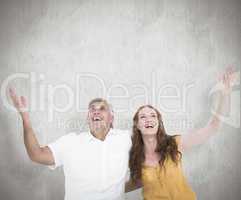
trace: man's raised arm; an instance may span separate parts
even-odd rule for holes
[[[29,114],[27,111],[27,102],[25,97],[24,96],[18,97],[15,92],[12,88],[9,88],[9,93],[15,107],[18,111],[21,117],[23,122],[24,136],[24,142],[26,150],[30,159],[34,162],[46,165],[51,165],[55,164],[54,162],[54,158],[51,151],[48,146],[42,147],[40,147],[39,143],[36,137],[30,121]]]

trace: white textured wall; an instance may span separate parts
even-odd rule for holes
[[[72,130],[86,129],[84,108],[93,97],[102,96],[113,102],[115,110],[115,126],[119,128],[130,128],[132,115],[138,106],[150,102],[162,111],[166,128],[170,134],[177,131],[181,133],[190,128],[201,127],[206,123],[210,114],[210,100],[208,94],[215,84],[217,75],[225,66],[232,64],[240,71],[241,4],[239,0],[132,0],[108,1],[78,0],[44,0],[40,1],[22,0],[0,0],[0,82],[1,86],[0,119],[0,199],[7,200],[58,200],[63,199],[64,189],[64,178],[61,170],[51,171],[45,167],[30,162],[23,145],[22,128],[19,117],[5,106],[6,102],[4,90],[8,77],[15,76],[14,80],[9,82],[20,94],[27,95],[32,103],[31,115],[34,128],[41,144],[45,144]],[[210,139],[206,144],[195,148],[184,156],[184,166],[187,177],[200,200],[237,200],[241,198],[240,141],[240,82],[232,93],[232,115],[225,119],[225,123],[219,134]],[[133,200],[141,199],[140,191],[129,194],[127,198]],[[67,110],[57,112],[57,106]],[[63,88],[51,93],[54,87]],[[20,78],[19,73],[30,78]]]

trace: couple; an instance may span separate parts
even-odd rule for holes
[[[113,127],[114,114],[110,104],[106,100],[99,98],[92,100],[89,104],[88,117],[89,131],[79,134],[71,133],[61,137],[54,142],[44,146],[40,146],[36,137],[30,121],[29,114],[26,110],[27,106],[26,98],[22,96],[18,97],[13,89],[10,89],[10,96],[23,121],[24,135],[24,143],[30,159],[34,162],[49,166],[52,170],[62,165],[65,176],[65,200],[119,200],[124,199],[124,193],[138,188],[143,187],[143,192],[144,200],[193,200],[197,197],[190,187],[183,173],[181,163],[182,153],[194,145],[202,143],[217,131],[221,123],[218,115],[212,115],[206,126],[202,128],[184,135],[178,135],[171,136],[166,134],[161,115],[159,111],[150,105],[141,106],[137,111],[133,119],[133,128],[132,132],[115,129]],[[221,94],[221,99],[216,112],[220,113],[222,111],[225,99],[229,96],[231,89],[231,82],[234,72],[232,69],[227,69],[222,77],[223,88]],[[126,178],[128,173],[128,163],[130,171],[130,179]]]

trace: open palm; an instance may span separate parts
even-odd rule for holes
[[[25,97],[23,96],[19,96],[21,97],[17,96],[17,95],[14,89],[12,88],[10,88],[9,91],[10,96],[13,103],[15,107],[22,117],[27,114],[27,101]]]
[[[229,94],[231,92],[233,84],[236,78],[237,74],[234,68],[235,67],[227,67],[223,74],[219,77],[219,81],[221,82],[223,86],[223,91],[222,89],[223,94]]]

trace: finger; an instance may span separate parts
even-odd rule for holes
[[[234,68],[233,66],[232,71],[230,71],[229,76],[230,82],[234,82],[234,81],[237,77],[237,73]]]
[[[227,72],[224,76],[224,83],[227,87],[228,81],[229,83],[229,78]]]
[[[230,84],[229,85],[229,81],[230,83],[229,78],[227,74],[224,74],[224,78],[223,82],[224,86],[226,89],[229,88]]]
[[[13,90],[10,86],[9,91],[9,93],[12,94],[13,92]]]
[[[16,108],[19,109],[21,105],[19,100],[17,96],[14,100],[13,98],[13,103]]]
[[[15,92],[13,88],[9,88],[9,90],[10,96],[15,107],[18,108],[20,107],[20,104],[19,99]]]
[[[219,73],[218,76],[218,80],[219,82],[223,80],[223,73]]]
[[[230,75],[228,76],[232,76],[235,72],[235,67],[234,66],[230,66],[226,69],[229,70],[226,72]]]
[[[22,106],[25,107],[27,106],[27,101],[25,97],[23,96],[20,97]]]
[[[16,95],[12,95],[14,96],[11,96],[12,101],[14,105],[14,106],[18,106],[19,102],[18,97]]]
[[[233,71],[234,69],[234,67],[230,65],[226,68],[226,71]]]
[[[13,88],[9,88],[9,93],[11,97],[15,97],[16,95],[16,94]]]
[[[13,88],[10,88],[9,91],[10,96],[14,104],[16,104],[17,100],[18,102],[18,98],[16,94],[16,93]]]
[[[225,75],[225,80],[227,83],[228,79],[229,76],[227,72]]]
[[[226,75],[226,82],[225,83],[227,88],[231,87],[230,86],[230,76],[228,75]]]
[[[225,72],[222,76],[222,82],[224,85],[226,81]]]
[[[226,74],[227,74],[227,78],[229,82],[232,81],[233,78],[235,73],[234,67],[229,67],[229,68]]]

